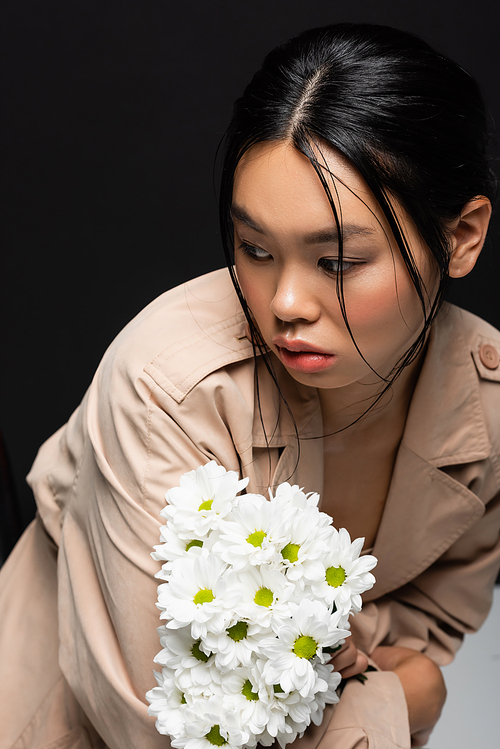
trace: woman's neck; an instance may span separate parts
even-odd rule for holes
[[[338,434],[340,438],[347,438],[350,434],[371,433],[381,428],[402,434],[412,396],[425,355],[425,348],[414,361],[404,369],[400,375],[387,391],[381,395],[385,386],[383,381],[376,381],[374,374],[372,382],[356,383],[343,388],[318,390],[323,419],[323,434],[328,435]]]

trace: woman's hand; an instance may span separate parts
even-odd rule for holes
[[[412,746],[424,746],[431,732],[441,713],[446,697],[446,689],[441,670],[428,656],[409,648],[380,646],[371,655],[374,662],[384,671],[392,671],[398,675],[404,689],[409,715],[410,731],[412,735]]]
[[[348,637],[346,641],[340,650],[332,655],[330,661],[334,666],[336,671],[340,673],[342,677],[346,679],[357,674],[362,673],[366,670],[368,663],[367,657],[357,649],[353,642],[351,637]]]

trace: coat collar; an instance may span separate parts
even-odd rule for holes
[[[455,465],[485,459],[490,453],[491,448],[480,399],[479,380],[472,356],[472,345],[462,336],[460,321],[461,310],[448,304],[440,314],[432,327],[426,355],[412,400],[402,441],[405,446],[436,467]]]

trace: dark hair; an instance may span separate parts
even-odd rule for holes
[[[234,283],[261,354],[264,350],[233,271],[233,230],[230,212],[234,174],[242,155],[257,142],[287,140],[310,159],[328,195],[339,233],[339,260],[342,265],[341,221],[316,154],[323,141],[343,154],[365,179],[386,217],[423,307],[424,323],[419,336],[395,366],[383,392],[421,351],[429,328],[441,304],[448,276],[449,246],[447,223],[458,216],[466,202],[482,194],[493,201],[497,183],[488,163],[489,120],[478,84],[466,71],[414,35],[386,26],[343,23],[307,31],[273,50],[235,104],[233,117],[226,133],[220,196],[220,221],[226,255]],[[427,305],[426,291],[390,198],[392,194],[407,212],[430,251],[440,277],[436,297]],[[347,329],[351,332],[345,309],[341,273],[336,288]]]

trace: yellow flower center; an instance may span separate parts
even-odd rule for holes
[[[248,624],[243,621],[238,621],[236,624],[228,628],[226,631],[229,636],[233,641],[238,642],[245,638],[247,636],[248,628]]]
[[[247,679],[244,684],[241,692],[246,698],[247,700],[252,701],[257,701],[259,698],[257,692],[252,691],[252,685],[249,679]]]
[[[308,636],[300,636],[295,640],[293,648],[293,652],[299,657],[307,659],[311,659],[316,653],[318,646],[316,642],[312,637]]]
[[[212,508],[213,499],[209,499],[201,503],[198,509],[198,511],[207,510],[211,510]]]
[[[211,729],[204,737],[212,744],[216,746],[221,746],[227,743],[227,740],[221,735],[220,730],[220,725],[214,725]]]
[[[262,546],[263,541],[267,534],[261,530],[260,531],[256,531],[249,535],[246,539],[248,543],[257,548]]]
[[[288,543],[282,550],[281,553],[282,557],[292,563],[296,562],[298,559],[298,554],[300,547],[300,545],[292,543]]]
[[[262,606],[267,607],[271,606],[274,598],[273,593],[270,589],[263,587],[256,592],[254,599],[254,602],[258,605]]]
[[[200,589],[196,594],[193,599],[195,604],[202,604],[210,602],[214,600],[214,596],[212,590],[208,589]]]
[[[346,575],[345,571],[341,566],[337,567],[331,567],[327,568],[325,576],[326,581],[330,586],[334,587],[338,587],[342,585],[346,579]]]
[[[202,547],[203,545],[203,541],[198,539],[194,539],[192,540],[186,544],[185,550],[188,551],[192,548],[195,547]]]
[[[200,645],[201,641],[198,641],[193,644],[191,651],[192,655],[197,659],[202,662],[207,662],[211,654],[208,655],[200,649]]]

